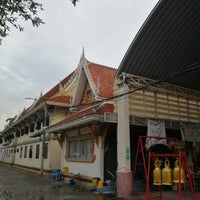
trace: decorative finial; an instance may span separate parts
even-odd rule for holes
[[[81,58],[85,58],[84,46],[83,46]]]
[[[62,82],[60,80],[59,87],[59,91],[62,92],[63,88]]]
[[[42,89],[40,93],[40,99],[43,95]]]

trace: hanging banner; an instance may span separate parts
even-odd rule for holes
[[[182,140],[184,141],[193,142],[200,142],[200,126],[196,125],[190,125],[182,124],[181,127]]]
[[[147,136],[158,137],[162,137],[166,138],[165,124],[164,121],[150,120],[148,120],[148,123]],[[147,150],[150,146],[151,146],[155,144],[165,144],[166,146],[166,139],[160,139],[162,140],[154,138],[153,138],[149,140],[149,138],[147,138],[148,143],[146,145]]]

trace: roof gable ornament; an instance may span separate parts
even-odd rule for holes
[[[78,77],[77,84],[75,90],[74,96],[71,102],[71,105],[74,106],[80,104],[81,99],[84,91],[85,85],[87,81],[87,78],[85,73],[83,69],[84,69],[84,66],[87,66],[88,61],[87,60],[85,57],[84,46],[82,52],[79,62],[79,63],[76,70],[76,73]]]
[[[98,76],[98,80],[97,87],[95,84],[91,74],[89,70],[87,65],[84,66],[84,71],[88,80],[89,83],[92,91],[95,97],[98,97],[99,91],[99,87],[100,81]]]
[[[85,54],[84,47],[83,47],[81,56],[79,62],[79,63],[76,69],[76,73],[80,74],[80,72],[84,65],[87,64],[88,61],[87,60],[85,57]]]
[[[40,94],[39,99],[43,96],[43,91],[41,90]]]
[[[61,82],[59,84],[59,91],[61,94],[63,90],[63,86]]]
[[[113,90],[112,86],[114,83],[114,76],[115,70],[101,65],[90,62],[85,58],[85,56],[84,47],[83,49],[79,63],[77,68],[76,71],[77,78],[76,85],[74,89],[74,93],[73,98],[70,105],[73,107],[79,106],[83,101],[98,101],[106,97],[111,95]],[[105,84],[107,83],[111,84],[108,86]],[[105,82],[104,81],[104,77],[106,77]],[[89,95],[86,95],[86,89],[87,90],[87,94]],[[85,98],[86,96],[90,98]]]
[[[85,59],[85,57],[84,46],[83,46],[81,58],[82,60],[82,58]]]

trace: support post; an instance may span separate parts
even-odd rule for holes
[[[122,197],[126,197],[131,196],[132,192],[133,183],[132,176],[132,172],[130,166],[130,140],[129,109],[129,95],[123,95],[118,101],[118,117],[117,138],[117,159],[118,163],[117,176],[117,184],[118,196]],[[128,86],[123,85],[119,90],[120,94],[124,93],[128,91]]]
[[[44,121],[43,125],[42,129],[43,127],[42,134],[42,152],[41,163],[41,167],[40,174],[41,172],[41,177],[43,177],[44,169],[44,152],[46,137],[46,132],[44,128],[46,128],[47,118],[47,107],[45,104],[44,113]]]

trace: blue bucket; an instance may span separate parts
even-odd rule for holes
[[[69,182],[70,185],[74,185],[74,179],[70,179]]]

